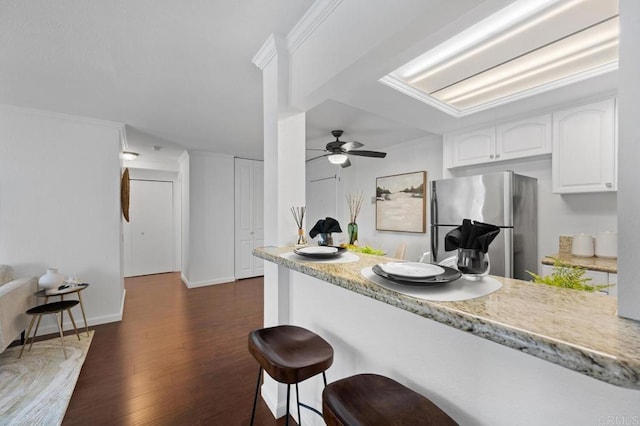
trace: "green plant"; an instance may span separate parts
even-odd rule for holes
[[[552,286],[572,289],[590,292],[599,291],[612,286],[607,284],[590,284],[591,278],[584,276],[586,269],[569,264],[554,257],[553,271],[551,275],[547,275],[543,277],[529,271],[525,271],[533,277],[533,282]]]

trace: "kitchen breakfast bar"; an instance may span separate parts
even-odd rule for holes
[[[386,375],[426,396],[461,424],[504,425],[544,424],[565,425],[640,425],[640,323],[616,316],[616,298],[493,276],[503,287],[488,295],[469,300],[450,302],[428,301],[392,291],[369,280],[360,273],[363,269],[392,259],[358,253],[358,261],[343,263],[302,262],[288,255],[293,247],[266,247],[253,250],[254,255],[272,263],[285,287],[280,287],[278,309],[288,310],[280,318],[318,333],[333,346],[335,353],[334,364],[327,372],[329,382],[354,374],[368,372]],[[317,407],[321,406],[322,381],[312,378],[300,385],[301,400]],[[302,412],[304,424],[323,424],[317,416]],[[265,285],[265,293],[274,290]]]

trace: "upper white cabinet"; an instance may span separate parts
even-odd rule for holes
[[[551,114],[544,115],[498,126],[496,129],[496,158],[504,160],[526,157],[551,153],[552,146],[551,139],[552,134],[551,123]]]
[[[491,127],[467,132],[445,135],[444,139],[445,167],[450,168],[514,159],[551,153],[551,114],[539,116]]]
[[[568,193],[613,191],[617,190],[617,144],[615,118],[615,99],[609,99],[603,101],[587,104],[556,112],[553,115],[552,184],[554,193]]]
[[[461,166],[484,163],[493,160],[495,156],[495,128],[491,128],[478,130],[471,132],[455,134],[450,136],[445,136],[445,143],[450,142],[453,154],[453,163],[451,167]]]

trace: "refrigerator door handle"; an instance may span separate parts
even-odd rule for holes
[[[431,235],[431,250],[433,261],[436,262],[438,261],[438,223],[437,200],[437,196],[436,187],[434,182],[432,182],[431,193],[431,216],[432,220]]]

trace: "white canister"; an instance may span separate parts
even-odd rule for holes
[[[606,231],[597,233],[595,239],[595,254],[597,257],[615,259],[617,258],[617,232]]]
[[[577,234],[573,236],[572,245],[572,250],[571,252],[573,256],[582,257],[594,257],[594,239],[592,235],[584,234]]]

